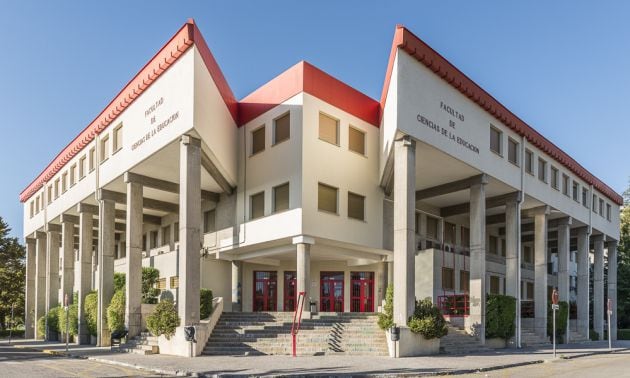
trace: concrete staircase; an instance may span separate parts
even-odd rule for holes
[[[474,336],[469,335],[463,328],[456,327],[452,325],[448,325],[448,334],[440,339],[440,354],[462,355],[484,353],[494,353],[493,349],[481,345]]]
[[[525,328],[521,328],[521,345],[523,348],[528,347],[534,347],[547,346],[550,344],[549,337],[542,337],[536,334],[533,330]]]
[[[149,332],[142,332],[141,334],[135,337],[128,340],[125,344],[121,346],[121,350],[125,351],[125,352],[143,355],[159,354],[158,339],[156,336],[152,336]]]
[[[291,328],[294,314],[290,312],[259,312],[255,313],[235,312],[223,312],[210,337],[203,352],[204,355],[290,355],[292,351]],[[321,313],[310,319],[302,319],[302,323],[297,339],[297,355],[319,355],[332,354],[384,356],[388,355],[385,333],[377,327],[377,314],[359,313]]]

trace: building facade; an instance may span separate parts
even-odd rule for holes
[[[99,290],[98,344],[108,344],[105,310],[113,295],[113,272],[126,273],[126,325],[131,336],[141,332],[141,266],[153,266],[161,271],[158,287],[175,299],[183,326],[199,323],[199,289],[208,288],[225,299],[225,311],[294,311],[299,291],[322,312],[376,312],[381,304],[388,284],[394,284],[394,321],[405,325],[417,298],[431,297],[453,321],[460,321],[483,342],[486,293],[504,293],[518,298],[520,325],[544,336],[550,287],[557,287],[562,300],[574,303],[575,314],[570,323],[576,334],[588,335],[590,312],[595,330],[603,336],[605,297],[616,300],[616,244],[619,237],[619,195],[511,112],[403,26],[396,29],[380,102],[368,97],[308,63],[298,63],[241,100],[236,100],[195,23],[189,20],[109,104],[19,195],[24,205],[24,233],[27,249],[26,336],[35,337],[35,320],[77,291],[79,303],[79,343],[89,340],[82,303],[90,290]],[[593,309],[589,309],[589,273],[593,259]],[[604,294],[604,265],[608,263],[607,290]]]

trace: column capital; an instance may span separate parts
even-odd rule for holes
[[[124,193],[120,193],[112,192],[108,190],[101,188],[100,188],[96,190],[95,196],[98,201],[119,202],[123,202],[123,199],[126,199]],[[125,176],[126,178],[127,173],[126,171]]]
[[[79,222],[79,217],[78,217],[74,215],[66,214],[62,214],[61,213],[60,218],[61,223],[65,223],[78,224]]]
[[[38,239],[45,239],[46,237],[46,233],[41,231],[36,231],[35,234],[35,238]]]
[[[76,210],[80,213],[85,213],[98,214],[98,206],[88,204],[84,203],[78,203],[76,207]]]
[[[45,225],[45,231],[48,233],[59,233],[62,231],[61,226],[61,225],[49,223]]]
[[[312,245],[316,243],[315,242],[314,238],[309,236],[303,235],[298,235],[300,236],[293,237],[292,242],[294,244],[308,244]]]
[[[555,220],[558,226],[568,226],[572,225],[572,222],[573,218],[569,216],[567,217],[559,218]]]
[[[550,206],[546,205],[545,205],[537,207],[528,209],[527,209],[523,211],[524,216],[528,217],[532,217],[538,215],[549,215],[551,211]]]
[[[191,145],[196,147],[200,147],[201,145],[201,140],[197,138],[187,134],[185,134],[181,136],[180,141],[182,144],[187,145]]]
[[[609,249],[613,247],[616,249],[618,246],[618,241],[613,239],[607,241],[607,245],[608,249]]]
[[[605,240],[605,235],[603,234],[598,234],[596,235],[591,235],[591,241],[595,242],[594,243],[598,242],[602,242],[602,244]]]
[[[512,193],[511,193],[506,197],[505,201],[506,205],[514,205],[523,201],[523,193],[520,191],[516,191]]]
[[[36,238],[32,237],[25,237],[24,240],[25,240],[25,244],[31,244],[31,245],[36,243]]]
[[[416,143],[414,139],[412,139],[412,137],[408,135],[405,135],[394,141],[400,145],[406,147],[414,148],[415,150]]]

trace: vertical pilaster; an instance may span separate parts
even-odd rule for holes
[[[242,261],[232,261],[232,311],[242,311],[242,281],[243,265]]]
[[[592,237],[594,246],[594,258],[593,281],[593,330],[598,333],[600,341],[603,339],[604,327],[604,239],[603,235],[597,235]]]
[[[26,246],[26,273],[25,308],[25,321],[24,319],[25,327],[25,339],[31,339],[35,337],[34,330],[34,324],[36,293],[35,289],[36,277],[36,239],[32,238],[25,238]]]
[[[296,246],[296,285],[297,293],[304,292],[305,294],[305,299],[311,295],[310,290],[310,248],[314,241],[313,239],[309,237],[300,236],[293,239],[293,242]],[[306,303],[306,311],[308,312],[310,309]]]
[[[201,214],[200,206],[201,200],[201,161],[200,140],[188,135],[182,135],[180,142],[180,171],[179,220],[180,245],[179,262],[179,277],[180,283],[179,290],[178,311],[182,326],[199,324],[200,282],[200,271],[199,267],[201,239],[200,240]]]
[[[583,227],[578,230],[577,243],[577,276],[577,323],[579,335],[580,334],[588,338],[589,332],[589,288],[590,284],[589,271],[590,266],[589,253],[589,235],[587,227]]]
[[[46,296],[46,233],[37,231],[36,234],[36,261],[35,302],[34,320],[35,336],[38,339],[42,339],[46,336],[38,332],[37,328],[37,321],[45,314]]]
[[[102,346],[110,346],[110,333],[107,324],[107,308],[111,301],[113,294],[114,257],[115,249],[115,206],[112,200],[104,198],[103,191],[99,190],[96,197],[99,201],[99,230],[98,259],[99,263],[98,298],[97,337],[97,345]]]
[[[46,287],[46,312],[49,312],[51,308],[58,306],[59,302],[59,260],[60,238],[60,234],[58,230],[59,225],[47,225],[47,259],[46,266],[47,264]],[[50,339],[50,335],[48,335],[48,339]]]
[[[93,210],[89,207],[82,204],[78,204],[77,209],[79,213],[79,267],[76,276],[78,283],[78,344],[90,344],[90,336],[87,325],[87,321],[85,315],[84,306],[85,298],[91,289],[92,279],[92,263],[93,241]]]
[[[608,297],[612,302],[612,313],[610,318],[611,326],[611,336],[612,340],[617,340],[617,245],[618,245],[617,241],[609,241],[607,246],[608,254]]]
[[[67,295],[69,303],[71,302],[73,297],[75,256],[74,255],[74,223],[67,220],[65,214],[62,214],[61,218],[62,236],[62,259],[63,263],[61,287],[62,297],[62,301]]]
[[[485,344],[486,290],[486,215],[485,180],[481,183],[470,186],[470,272],[469,295],[469,315],[465,321],[466,330],[473,335],[483,344]]]
[[[557,274],[559,300],[569,303],[570,299],[570,276],[569,272],[570,254],[570,226],[572,223],[572,218],[570,217],[559,220],[558,225],[558,246],[557,250],[558,256],[558,276]],[[570,329],[570,322],[569,315],[567,312],[567,331],[564,338],[565,343],[569,343]]]
[[[520,318],[521,313],[520,308],[521,294],[520,290],[521,274],[520,268],[521,264],[520,253],[519,255],[521,233],[520,220],[520,207],[518,202],[515,200],[506,203],[506,291],[506,295],[514,297],[515,299],[516,312],[515,323],[517,346],[521,344],[517,343],[520,338],[519,330]]]
[[[535,212],[534,218],[535,228],[534,244],[535,276],[535,291],[534,295],[535,307],[535,319],[534,321],[535,333],[542,337],[547,338],[547,325],[548,297],[547,293],[548,287],[548,275],[547,242],[548,231],[547,218],[549,212],[549,208],[545,206]]]
[[[126,280],[126,301],[125,324],[130,337],[138,335],[141,330],[141,291],[142,253],[143,189],[141,185],[137,183],[131,182],[125,176],[125,181],[127,185],[126,224],[126,264],[125,268]]]
[[[413,314],[415,303],[415,254],[416,250],[415,241],[415,152],[416,143],[408,135],[394,142],[394,238],[393,245],[396,274],[394,278],[394,322],[400,326],[405,326],[409,317]]]

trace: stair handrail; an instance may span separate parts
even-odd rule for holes
[[[294,313],[293,321],[291,330],[292,340],[292,353],[293,357],[296,357],[296,344],[297,336],[301,323],[303,309],[305,298],[305,292],[303,291],[298,293],[298,296],[296,306]]]

